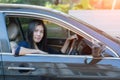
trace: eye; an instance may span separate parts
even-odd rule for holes
[[[36,30],[35,28],[34,32],[38,32],[37,28]]]
[[[42,33],[43,33],[43,29],[42,31],[39,32]]]

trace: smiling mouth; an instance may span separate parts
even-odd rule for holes
[[[41,38],[36,38],[37,40],[41,40]]]

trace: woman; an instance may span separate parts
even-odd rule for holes
[[[47,36],[46,31],[46,29],[44,23],[43,25],[43,21],[39,20],[32,20],[34,21],[30,22],[29,27],[27,33],[27,38],[26,36],[27,40],[25,41],[23,41],[19,42],[17,47],[15,51],[15,55],[22,55],[34,53],[41,53],[46,54],[47,49],[46,45],[47,43],[46,34]]]
[[[66,46],[66,45],[70,39],[71,38],[67,39],[67,40],[62,48],[60,52],[58,52],[47,46],[47,35],[46,28],[42,20],[33,20],[29,25],[29,26],[27,34],[27,40],[25,41],[23,41],[19,43],[18,44],[17,48],[15,50],[15,54],[16,56],[21,55],[30,54],[34,53],[47,54],[47,53],[52,54],[58,54],[65,53],[65,49],[66,50],[68,46]],[[72,38],[74,38],[73,36]]]

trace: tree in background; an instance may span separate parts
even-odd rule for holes
[[[91,9],[89,10],[94,9],[91,5],[89,1],[90,0],[80,0],[77,4],[73,4],[75,5],[71,8],[74,10],[77,10],[82,9],[86,10]]]
[[[80,2],[82,0],[53,0],[53,2],[52,3],[48,2],[46,2],[45,6],[49,8],[51,8],[61,11],[65,13],[68,13],[69,9],[70,11],[74,5],[75,4]]]
[[[41,6],[45,6],[46,7],[55,9],[61,11],[65,13],[68,13],[69,10],[88,10],[103,9],[120,9],[120,0],[0,0],[0,3],[9,3],[24,4],[29,4]]]
[[[10,3],[23,4],[28,4],[37,5],[44,6],[46,2],[46,1],[50,1],[49,2],[53,0],[0,0],[0,3]]]

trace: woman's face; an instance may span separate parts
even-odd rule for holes
[[[34,32],[33,33],[33,40],[35,43],[39,43],[42,39],[44,34],[44,30],[42,25],[37,25],[35,28]]]

